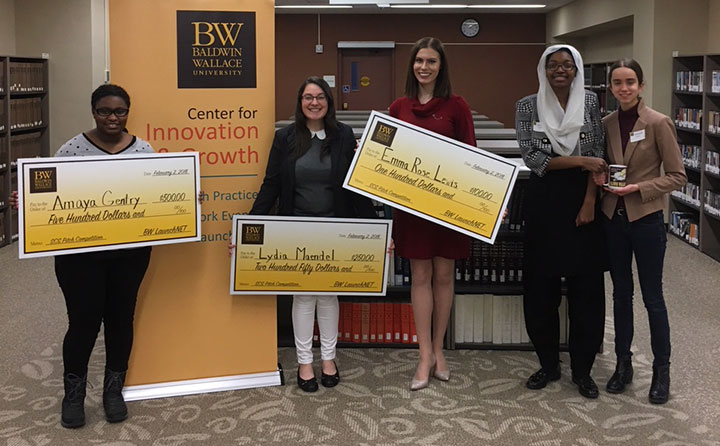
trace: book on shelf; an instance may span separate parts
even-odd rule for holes
[[[700,186],[694,183],[688,182],[680,188],[671,192],[671,195],[678,198],[682,201],[689,203],[698,207],[700,207]]]
[[[371,317],[374,316],[376,320],[375,327],[376,331],[376,335],[375,340],[379,343],[385,343],[385,303],[381,300],[374,300],[375,312],[371,313]]]
[[[361,344],[401,343],[414,344],[417,336],[413,336],[414,321],[411,304],[385,300],[381,298],[344,298],[340,301],[339,342]]]
[[[720,153],[711,150],[707,150],[705,157],[705,170],[716,175],[720,175]]]
[[[705,191],[705,198],[704,207],[705,211],[712,215],[716,217],[720,217],[720,195],[709,189]]]
[[[10,130],[20,130],[29,128],[38,127],[43,125],[42,106],[42,98],[14,98],[10,100]]]
[[[385,319],[384,328],[384,343],[390,343],[394,342],[394,315],[393,309],[394,307],[392,302],[386,302],[383,304],[384,308]]]
[[[683,239],[694,246],[698,246],[699,244],[698,232],[699,228],[697,219],[693,212],[672,211],[670,214],[669,225],[670,232]]]
[[[9,71],[10,92],[27,93],[36,93],[45,91],[45,68],[43,63],[31,62],[10,62]]]
[[[485,295],[466,295],[466,296],[473,306],[473,331],[472,342],[477,343],[482,343],[484,339],[484,314],[483,314],[485,302]]]
[[[370,343],[370,302],[366,299],[361,302],[361,330],[360,343]]]
[[[703,71],[676,71],[676,91],[699,92],[703,92]]]
[[[708,111],[708,126],[707,131],[715,134],[720,133],[720,112],[710,110],[712,111]]]
[[[12,135],[10,138],[11,151],[10,156],[10,162],[11,166],[17,166],[17,158],[33,158],[42,156],[42,134],[35,132],[26,134]]]
[[[702,159],[702,147],[700,146],[680,143],[679,145],[681,152],[684,165],[690,167],[698,169],[700,168]]]
[[[711,92],[714,93],[720,93],[720,71],[716,70],[711,71]]]
[[[675,125],[679,128],[698,130],[702,129],[702,109],[678,107],[675,110]]]
[[[0,133],[4,132],[7,128],[5,122],[6,122],[5,109],[4,99],[0,98]],[[0,91],[2,87],[1,81],[0,82]]]
[[[454,329],[455,344],[485,343],[490,344],[528,344],[530,340],[526,329],[522,295],[460,294],[459,294],[455,296]],[[563,296],[558,310],[560,343],[567,344],[568,340],[569,326],[567,306],[567,298]]]
[[[393,343],[402,343],[402,319],[400,303],[394,302],[393,305]]]

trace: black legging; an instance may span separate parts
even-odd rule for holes
[[[106,353],[106,367],[114,371],[126,371],[133,340],[133,324],[137,293],[149,263],[151,248],[141,248],[56,256],[55,261],[56,276],[65,298],[69,322],[68,329],[63,342],[63,359],[65,373],[73,373],[83,377],[87,372],[89,359],[102,322],[104,326]]]

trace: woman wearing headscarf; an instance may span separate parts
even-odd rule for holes
[[[565,281],[570,321],[569,340],[572,380],[578,387],[580,394],[588,398],[598,398],[598,389],[590,374],[595,357],[602,343],[605,316],[604,293],[605,248],[602,228],[596,218],[597,188],[590,173],[604,171],[604,132],[596,94],[584,90],[583,63],[579,52],[570,45],[554,45],[544,50],[537,67],[539,86],[538,93],[521,99],[516,106],[516,122],[517,136],[523,159],[531,171],[525,203],[526,239],[524,293],[524,308],[527,331],[539,358],[541,368],[529,377],[526,386],[531,389],[539,389],[560,378],[559,355],[559,308],[563,277]]]

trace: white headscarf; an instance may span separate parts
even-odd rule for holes
[[[551,143],[554,151],[557,155],[567,156],[573,153],[577,144],[581,127],[584,121],[584,74],[582,57],[576,49],[569,45],[563,44],[561,45],[552,45],[545,50],[540,59],[537,67],[539,86],[537,97],[537,110],[540,121],[544,127],[544,131]],[[561,49],[568,49],[572,55],[576,69],[575,77],[571,85],[569,98],[564,111],[547,79],[546,70],[546,59],[548,55]]]

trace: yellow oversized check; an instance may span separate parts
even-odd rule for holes
[[[194,241],[200,240],[200,207],[197,199],[200,185],[198,153],[180,153],[176,154],[150,154],[18,159],[19,226],[19,258],[25,258]]]
[[[410,213],[484,241],[493,244],[519,170],[517,165],[499,156],[380,113],[373,111],[362,136],[361,142],[344,182],[344,187]]]
[[[390,244],[392,220],[300,217],[233,215],[233,240],[236,247],[232,257],[230,294],[266,294],[385,295],[388,269],[388,258],[387,251]]]

